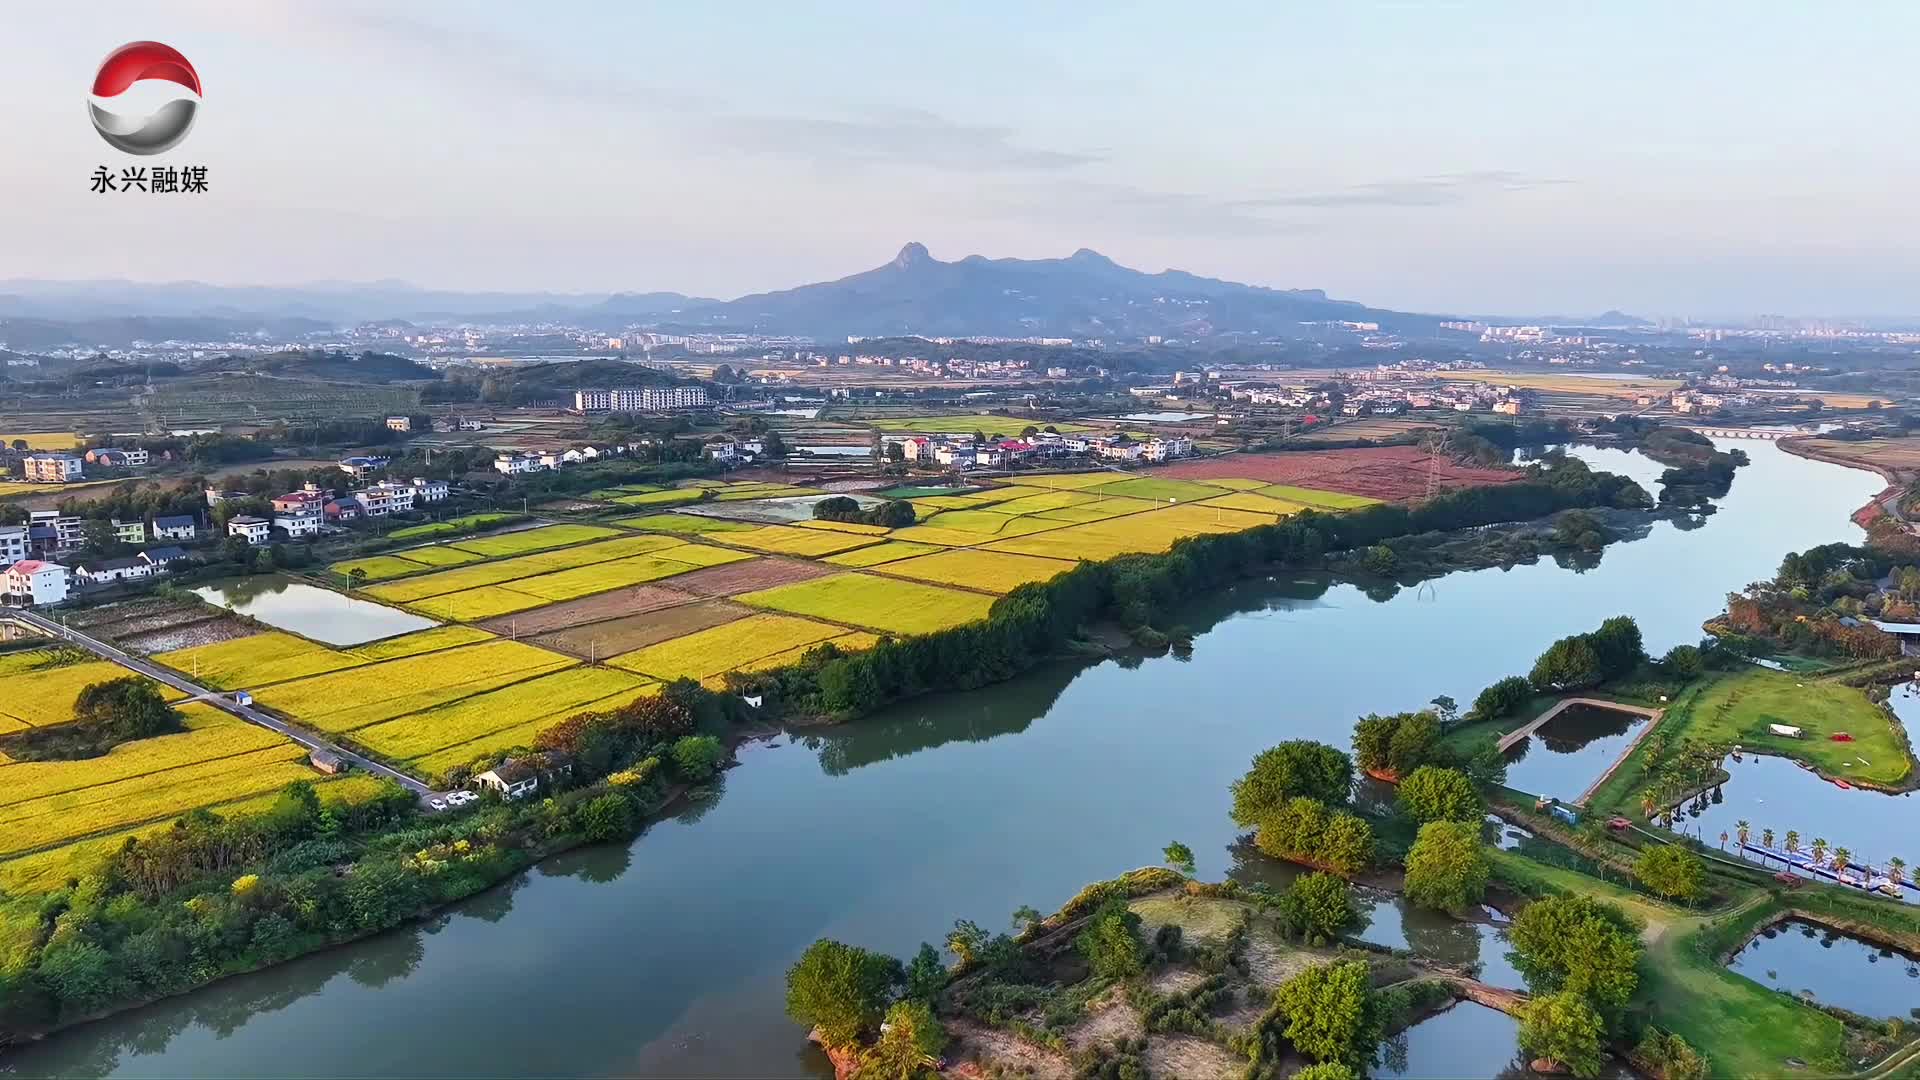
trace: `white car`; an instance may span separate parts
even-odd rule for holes
[[[474,793],[469,791],[458,791],[447,794],[446,801],[453,806],[462,806],[477,800],[478,796]]]
[[[428,804],[433,811],[442,811],[446,809],[448,804],[445,800],[436,797],[428,800]]]

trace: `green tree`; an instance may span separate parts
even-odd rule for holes
[[[1044,918],[1043,914],[1031,905],[1021,905],[1012,914],[1011,922],[1016,931],[1023,931],[1042,922]]]
[[[1375,843],[1371,826],[1357,815],[1343,811],[1334,811],[1329,817],[1322,837],[1314,852],[1314,860],[1344,874],[1353,874],[1365,869],[1373,860]]]
[[[1464,773],[1454,769],[1423,765],[1404,778],[1398,789],[1398,800],[1409,814],[1422,823],[1443,820],[1477,823],[1483,819],[1485,811],[1484,805],[1473,784]]]
[[[961,966],[969,965],[978,958],[989,942],[991,936],[979,925],[969,920],[959,919],[955,923],[946,940],[946,948],[953,953]]]
[[[1500,679],[1483,690],[1476,697],[1469,715],[1469,719],[1480,721],[1496,719],[1510,714],[1534,698],[1534,688],[1528,678],[1516,675]]]
[[[1569,991],[1585,996],[1601,1009],[1616,1009],[1626,1005],[1638,983],[1637,968],[1642,950],[1638,925],[1621,909],[1581,895],[1548,897],[1526,904],[1508,931],[1513,949],[1508,955],[1536,995]]]
[[[634,816],[632,804],[626,796],[617,792],[611,792],[586,802],[579,810],[579,827],[587,839],[594,842],[607,842],[629,838],[634,830]]]
[[[1384,1026],[1382,1010],[1372,990],[1367,964],[1357,961],[1344,961],[1312,967],[1286,981],[1275,991],[1274,1004],[1288,1020],[1283,1035],[1299,1051],[1312,1060],[1339,1062],[1360,1073],[1372,1064]]]
[[[1560,639],[1548,648],[1537,660],[1529,676],[1532,687],[1541,693],[1562,692],[1596,686],[1602,679],[1604,674],[1599,655],[1582,635]]]
[[[1703,862],[1697,855],[1675,844],[1654,844],[1644,848],[1635,863],[1634,876],[1652,892],[1667,898],[1695,902],[1705,895]]]
[[[1442,910],[1457,911],[1481,900],[1491,871],[1490,862],[1480,838],[1478,822],[1432,821],[1421,827],[1406,860],[1405,888],[1408,899],[1421,906]]]
[[[1351,897],[1350,885],[1338,875],[1318,871],[1298,879],[1281,897],[1278,909],[1279,921],[1292,933],[1307,941],[1336,939],[1358,919]]]
[[[710,735],[688,735],[680,738],[673,743],[670,754],[676,773],[689,782],[698,783],[711,778],[725,757],[725,748],[718,738]]]
[[[1352,742],[1355,760],[1361,769],[1371,771],[1383,771],[1390,767],[1390,755],[1393,737],[1399,726],[1400,717],[1396,715],[1383,716],[1376,714],[1369,714],[1355,723]]]
[[[1116,979],[1123,979],[1138,974],[1144,969],[1145,951],[1136,932],[1141,921],[1140,916],[1131,911],[1125,900],[1117,897],[1104,902],[1089,919],[1086,926],[1075,939],[1076,948],[1088,962],[1095,975]]]
[[[1333,1061],[1326,1061],[1310,1065],[1292,1074],[1292,1080],[1358,1080],[1358,1075],[1345,1064]]]
[[[905,992],[907,997],[931,1003],[944,985],[947,973],[938,953],[931,944],[923,942],[911,961],[906,966],[904,974]]]
[[[1195,872],[1195,859],[1192,850],[1183,843],[1176,841],[1167,845],[1163,850],[1164,862],[1184,874],[1191,875]]]
[[[858,1080],[910,1080],[936,1076],[940,1053],[948,1042],[945,1030],[924,1001],[909,999],[894,1003],[887,1011],[880,1036],[874,1047],[864,1057],[855,1074]]]
[[[1535,998],[1524,1007],[1518,1042],[1526,1053],[1568,1070],[1576,1077],[1593,1077],[1599,1074],[1602,1058],[1603,1019],[1581,995],[1565,991]]]
[[[1642,636],[1637,624],[1631,616],[1620,615],[1603,620],[1599,628],[1585,637],[1599,661],[1603,679],[1615,679],[1630,673],[1646,660]]]
[[[140,676],[126,676],[86,685],[75,699],[73,713],[75,722],[115,742],[142,739],[179,730],[180,716],[161,695],[158,683]]]
[[[1255,837],[1256,847],[1265,854],[1279,859],[1293,859],[1305,857],[1318,849],[1328,822],[1328,810],[1322,803],[1306,796],[1295,796],[1261,822]]]
[[[1255,755],[1250,771],[1232,785],[1233,804],[1232,818],[1241,827],[1256,827],[1273,811],[1295,796],[1306,796],[1327,804],[1342,804],[1349,798],[1352,782],[1352,760],[1348,755],[1322,743],[1305,740],[1291,740]]]
[[[1697,646],[1683,644],[1675,646],[1664,655],[1661,661],[1661,667],[1667,674],[1685,681],[1691,681],[1699,677],[1704,671],[1705,664],[1703,655]]]
[[[787,1013],[802,1025],[819,1029],[822,1040],[830,1047],[849,1046],[878,1024],[893,988],[903,979],[899,963],[893,958],[823,937],[811,945],[787,972]]]
[[[1423,711],[1405,716],[1394,733],[1389,752],[1389,765],[1397,776],[1406,776],[1426,762],[1433,754],[1438,744],[1440,732],[1438,719],[1430,712]]]

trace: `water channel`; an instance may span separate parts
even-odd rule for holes
[[[1771,574],[1785,552],[1861,535],[1847,516],[1882,486],[1877,475],[1791,457],[1768,442],[1740,442],[1752,458],[1714,514],[1681,523],[1658,522],[1644,539],[1609,547],[1596,566],[1577,572],[1553,563],[1465,572],[1377,601],[1357,587],[1302,574],[1245,582],[1199,601],[1182,620],[1198,632],[1192,658],[1051,666],[983,691],[921,699],[851,725],[747,748],[720,795],[652,828],[629,846],[586,849],[557,859],[432,921],[65,1033],[5,1060],[21,1075],[211,1076],[528,1074],[817,1075],[824,1067],[782,1012],[784,970],[810,941],[825,935],[904,955],[964,917],[1001,927],[1020,904],[1051,910],[1087,882],[1153,861],[1171,839],[1193,846],[1201,878],[1218,879],[1259,857],[1237,856],[1227,788],[1255,752],[1288,737],[1346,743],[1359,714],[1418,708],[1439,693],[1467,701],[1489,681],[1524,670],[1548,641],[1626,611],[1636,615],[1650,652],[1697,639],[1730,590]],[[1493,982],[1510,982],[1496,928],[1450,924],[1441,949],[1477,950]],[[1375,906],[1366,937],[1419,948],[1442,937],[1390,903]],[[1580,457],[1651,483],[1663,467],[1626,451],[1581,450]],[[1487,1076],[1513,1057],[1510,1032],[1484,1063]]]

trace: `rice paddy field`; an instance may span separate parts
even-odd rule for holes
[[[701,679],[740,669],[769,657],[849,635],[845,627],[787,615],[767,613],[757,615],[614,657],[609,662],[612,666],[667,681],[683,677]]]
[[[875,572],[933,583],[963,587],[995,593],[1006,593],[1023,584],[1046,581],[1073,568],[1077,564],[1066,560],[1042,558],[1013,553],[961,548],[881,564]]]
[[[737,601],[756,607],[839,622],[867,629],[902,634],[926,634],[986,618],[993,600],[990,596],[862,573],[847,573],[740,595]]]

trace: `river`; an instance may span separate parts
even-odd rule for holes
[[[1227,786],[1258,750],[1289,737],[1346,742],[1359,714],[1417,708],[1439,693],[1465,701],[1493,679],[1524,671],[1547,642],[1625,611],[1637,616],[1650,652],[1695,640],[1728,591],[1772,574],[1784,552],[1861,536],[1847,517],[1883,485],[1876,475],[1789,456],[1769,442],[1732,440],[1752,457],[1715,513],[1683,524],[1657,522],[1645,538],[1607,548],[1596,566],[1577,572],[1554,564],[1460,572],[1378,602],[1358,588],[1302,574],[1242,583],[1201,600],[1183,619],[1197,634],[1192,658],[1050,666],[991,689],[919,700],[842,728],[746,748],[718,796],[628,844],[569,853],[420,927],[388,934],[65,1033],[11,1057],[19,1074],[148,1076],[423,1075],[817,1075],[824,1067],[782,1012],[784,970],[812,939],[827,935],[906,956],[923,940],[938,942],[958,916],[1001,927],[1022,903],[1050,911],[1087,882],[1155,861],[1169,840],[1192,846],[1201,878],[1220,879],[1236,866]],[[1580,457],[1651,483],[1663,467],[1629,452],[1583,449]],[[1499,940],[1489,927],[1446,934],[1452,947]],[[1423,927],[1389,928],[1381,911],[1372,930],[1419,942]]]

